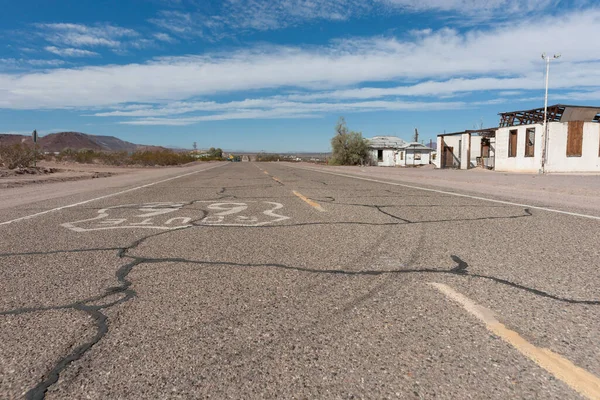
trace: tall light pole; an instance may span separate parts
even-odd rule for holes
[[[556,53],[552,58],[543,53],[542,58],[546,63],[545,86],[544,114],[543,130],[542,151],[542,173],[545,173],[545,165],[547,161],[547,151],[548,133],[547,118],[548,98],[549,76],[550,61],[553,59],[558,59],[561,55]]]

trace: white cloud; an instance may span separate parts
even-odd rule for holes
[[[159,41],[164,42],[170,43],[175,42],[175,39],[170,36],[169,34],[165,33],[157,33],[153,35],[155,39]]]
[[[21,59],[11,58],[0,58],[0,66],[13,69],[19,69],[27,67],[57,67],[65,64],[65,61],[56,59],[27,59],[19,58]]]
[[[524,13],[542,10],[562,2],[559,0],[379,0],[379,2],[389,6],[412,12],[434,11],[453,12],[465,15],[482,14],[480,13],[488,14],[500,12],[505,14]]]
[[[160,12],[157,18],[150,19],[150,22],[177,35],[186,35],[194,32],[195,28],[200,30],[195,33],[200,34],[202,33],[201,26],[194,19],[190,13],[178,11],[165,10]]]
[[[267,119],[290,118],[302,118],[318,116],[328,112],[356,112],[379,111],[409,111],[441,110],[462,108],[466,104],[459,102],[416,102],[394,101],[376,101],[349,103],[306,103],[284,102],[273,99],[263,99],[255,100],[251,99],[239,102],[221,103],[208,102],[179,104],[174,104],[161,109],[146,110],[142,112],[127,112],[99,113],[98,116],[146,116],[146,118],[137,119],[119,122],[123,124],[134,125],[189,125],[204,121],[210,121],[240,119]],[[207,115],[187,117],[165,118],[149,117],[153,115],[166,115],[181,114],[199,110],[204,111],[223,111]]]
[[[552,65],[550,80],[552,88],[595,87],[600,80],[600,62],[592,49],[596,47],[595,39],[600,33],[600,9],[589,9],[584,12],[563,13],[559,16],[516,21],[510,27],[500,26],[492,29],[468,31],[464,33],[449,29],[422,32],[407,38],[381,37],[338,40],[320,47],[256,46],[231,52],[189,56],[160,58],[144,64],[112,65],[54,70],[42,73],[0,74],[0,108],[14,108],[110,107],[121,103],[168,103],[196,97],[208,98],[212,95],[244,92],[257,89],[271,91],[303,91],[301,95],[289,96],[288,101],[298,101],[370,99],[405,96],[450,96],[457,93],[470,91],[535,89],[543,87],[543,63],[538,55],[543,51],[563,53],[563,58]],[[377,82],[392,88],[361,88],[366,82]]]
[[[527,16],[539,15],[552,7],[575,9],[567,0],[223,0],[210,12],[206,12],[206,7],[202,2],[194,3],[197,7],[182,7],[181,1],[174,5],[175,9],[162,10],[150,22],[178,36],[200,36],[210,40],[235,35],[245,31],[260,31],[275,30],[317,21],[329,21],[333,23],[371,15],[388,15],[427,12],[438,12],[438,18],[454,18],[457,24],[472,24],[476,21],[506,20],[515,16]]]
[[[81,49],[71,48],[58,48],[54,46],[48,46],[43,49],[49,52],[64,57],[86,57],[99,56],[99,54],[95,52]]]
[[[123,40],[127,40],[140,36],[137,32],[131,29],[116,26],[108,24],[90,26],[81,24],[63,23],[53,23],[49,24],[34,24],[40,31],[40,35],[47,41],[58,46],[77,47],[99,47],[118,48],[123,45]]]

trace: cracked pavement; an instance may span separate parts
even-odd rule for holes
[[[429,285],[432,281],[446,284],[495,313],[498,319],[538,347],[550,349],[600,377],[600,279],[598,275],[600,223],[589,219],[302,170],[280,163],[234,163],[0,227],[0,398],[57,399],[88,398],[503,398],[581,398],[577,392],[491,333],[481,323]],[[18,217],[49,208],[41,201],[16,210]],[[323,213],[293,194],[293,190],[321,206]],[[53,200],[52,207],[70,204],[69,198]]]

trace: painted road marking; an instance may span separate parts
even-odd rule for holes
[[[278,222],[291,218],[274,212],[285,207],[280,203],[265,201],[231,202],[196,201],[192,203],[184,202],[171,202],[136,204],[127,204],[105,208],[98,211],[96,217],[61,224],[61,226],[79,233],[86,232],[119,229],[142,229],[175,230],[194,226],[193,220],[198,225],[225,226],[261,226]],[[208,203],[206,213],[194,208],[187,209],[184,207],[198,203]]]
[[[431,282],[429,284],[437,289],[449,298],[462,305],[464,309],[484,323],[487,329],[504,340],[544,369],[582,395],[590,399],[600,399],[600,378],[577,366],[567,359],[549,349],[539,348],[528,342],[515,331],[509,329],[495,318],[492,311],[475,303],[470,299],[445,284]]]
[[[200,170],[165,179],[129,189],[102,196],[72,204],[51,209],[40,212],[0,223],[0,226],[34,218],[39,216],[69,208],[75,207],[99,200],[116,196],[152,186],[191,175],[217,168],[228,164],[220,164],[215,166]]]
[[[591,215],[571,212],[555,209],[537,206],[506,201],[488,198],[441,190],[421,187],[417,186],[368,178],[346,174],[324,171],[318,169],[286,165],[287,167],[322,173],[332,175],[346,177],[373,182],[409,188],[461,197],[497,203],[534,209],[568,215],[598,220],[600,220],[600,216]]]
[[[275,202],[265,201],[250,201],[248,202],[224,202],[211,204],[207,207],[209,211],[214,211],[200,222],[201,225],[222,226],[262,226],[290,219],[291,218],[274,212],[283,208],[283,204]],[[253,208],[251,215],[237,215],[248,209],[250,204]],[[266,217],[270,218],[265,221],[260,221]],[[264,211],[264,205],[270,207]],[[208,202],[206,201],[197,201],[200,202]]]
[[[273,176],[272,175],[272,179],[280,184],[282,184],[284,183],[280,181],[277,177]]]
[[[296,191],[292,191],[294,192],[292,193],[301,199],[305,202],[319,211],[324,212],[326,212],[326,210],[319,204],[306,197],[300,193]]]

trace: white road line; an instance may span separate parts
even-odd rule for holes
[[[215,166],[200,170],[195,171],[188,173],[165,179],[140,186],[109,194],[91,199],[47,210],[33,214],[0,223],[0,226],[34,218],[43,215],[61,210],[78,206],[99,200],[116,196],[141,189],[153,186],[162,183],[206,171],[222,166],[227,164],[220,164]]]
[[[571,212],[555,209],[543,207],[500,200],[483,197],[464,194],[435,189],[427,188],[411,185],[379,180],[370,178],[361,177],[353,175],[338,173],[311,168],[300,167],[285,165],[286,167],[304,170],[345,177],[385,184],[409,188],[461,197],[503,204],[510,205],[556,213],[573,216],[597,220],[600,220],[600,216],[591,215]]]
[[[458,303],[467,311],[485,324],[486,328],[544,369],[568,385],[577,392],[590,399],[600,399],[600,378],[582,368],[575,365],[571,361],[548,349],[538,347],[528,342],[516,332],[508,328],[496,319],[492,311],[478,304],[445,284],[431,282],[429,285],[433,286],[450,299]]]

